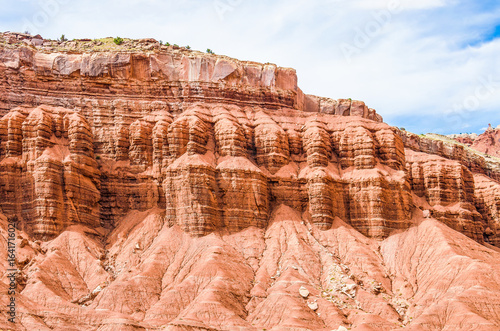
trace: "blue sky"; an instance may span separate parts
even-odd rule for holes
[[[200,50],[211,48],[216,52],[240,59],[274,63],[297,69],[300,86],[304,92],[334,98],[350,98],[362,100],[381,114],[388,123],[418,133],[434,132],[446,134],[468,132],[480,133],[490,122],[494,127],[500,124],[500,2],[496,0],[289,0],[183,0],[171,1],[149,0],[0,0],[0,31],[28,31],[54,39],[64,34],[69,38],[120,36],[134,38],[151,37]]]

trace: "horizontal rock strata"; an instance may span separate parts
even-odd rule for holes
[[[84,115],[61,107],[15,108],[1,119],[0,136],[3,196],[2,210],[23,220],[27,231],[43,238],[53,237],[72,224],[83,224],[94,227],[114,228],[129,211],[165,208],[167,222],[199,237],[223,228],[233,232],[253,226],[266,228],[273,205],[284,204],[310,215],[312,222],[321,229],[328,230],[337,218],[349,223],[363,234],[377,238],[386,238],[392,230],[409,228],[414,208],[424,208],[413,200],[412,194],[425,199],[431,208],[432,215],[454,229],[480,242],[487,237],[490,242],[497,242],[484,234],[487,228],[495,234],[498,216],[485,207],[477,208],[473,174],[460,162],[406,149],[397,129],[374,121],[327,114],[302,112],[290,109],[268,110],[263,108],[200,104],[192,106],[179,115],[164,111],[130,122],[119,118],[102,131],[102,126],[92,127]],[[113,140],[106,146],[95,142],[95,135],[113,131]]]
[[[480,205],[473,174],[482,174],[494,180],[500,179],[500,165],[460,146],[421,137],[384,125],[377,114],[360,101],[348,99],[333,100],[304,94],[298,87],[295,70],[170,47],[152,48],[150,52],[134,52],[129,49],[97,52],[42,52],[36,45],[26,46],[26,41],[34,38],[9,34],[7,43],[0,48],[0,141],[2,211],[20,218],[26,230],[43,238],[53,237],[74,223],[113,230],[127,213],[136,210],[143,211],[158,207],[165,210],[167,223],[201,237],[224,227],[233,232],[252,226],[266,228],[274,205],[283,204],[308,215],[320,229],[327,230],[338,217],[366,235],[384,239],[394,230],[410,227],[415,210],[429,208],[436,219],[480,242],[484,241],[486,229],[495,233],[496,214],[491,214],[491,200],[482,198],[488,206]]]
[[[192,51],[182,47],[162,45],[153,39],[129,40],[115,46],[113,38],[54,41],[19,33],[0,33],[0,247],[8,247],[12,222],[16,222],[16,324],[8,321],[7,309],[0,309],[0,329],[36,330],[498,330],[500,326],[500,163],[492,158],[437,135],[418,136],[382,123],[381,117],[359,100],[344,99],[335,100],[302,94],[294,70]],[[7,308],[10,266],[0,262],[0,305]],[[1,249],[0,260],[8,261],[7,249]]]

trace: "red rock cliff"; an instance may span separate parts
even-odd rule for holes
[[[406,327],[427,330],[497,330],[500,325],[500,266],[499,162],[449,142],[414,135],[382,123],[381,117],[361,101],[326,99],[301,93],[294,70],[158,45],[153,41],[127,41],[125,46],[99,52],[97,43],[87,41],[64,43],[45,41],[21,34],[2,34],[0,53],[0,243],[6,245],[6,219],[19,219],[17,263],[19,324],[11,325],[4,310],[0,310],[0,327],[27,330],[49,329],[92,330],[252,330],[263,329],[340,330],[344,327],[367,330],[388,330]],[[0,304],[6,307],[6,265],[0,264]],[[0,251],[0,260],[7,261],[4,250]]]

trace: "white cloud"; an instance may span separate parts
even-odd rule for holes
[[[388,9],[391,7],[397,8],[400,10],[427,9],[445,6],[448,2],[445,0],[357,0],[353,0],[355,6],[360,9]]]

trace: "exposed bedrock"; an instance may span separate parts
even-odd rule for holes
[[[304,94],[298,87],[295,70],[162,45],[153,39],[125,40],[117,46],[112,39],[53,41],[26,34],[0,32],[0,247],[10,246],[11,221],[20,220],[16,236],[16,323],[10,323],[5,308],[0,312],[0,329],[31,330],[344,330],[500,330],[500,162],[441,135],[414,135],[384,123],[378,114],[361,101],[346,99],[333,100]],[[8,263],[0,263],[0,305],[7,306],[10,273]],[[481,142],[495,148],[493,130],[488,130]],[[8,249],[1,249],[0,259],[8,261]]]
[[[497,182],[486,176],[479,174],[474,174],[475,196],[476,207],[483,217],[484,230],[483,233],[484,241],[500,248],[500,183]]]
[[[166,193],[166,221],[171,225],[177,224],[185,231],[198,236],[206,235],[219,227],[220,217],[219,201],[216,192],[215,167],[200,154],[195,154],[189,155],[186,153],[169,166],[166,173],[166,178],[163,185]]]
[[[160,49],[147,53],[42,53],[32,47],[1,47],[0,52],[0,191],[2,212],[20,217],[24,228],[44,238],[53,237],[70,225],[79,223],[113,230],[127,213],[158,208],[165,210],[168,224],[178,224],[186,231],[199,236],[224,228],[232,232],[252,226],[266,228],[273,206],[284,204],[307,216],[321,229],[328,230],[338,217],[366,235],[382,239],[394,230],[410,227],[416,209],[430,209],[435,218],[479,241],[497,242],[495,202],[483,186],[475,183],[474,174],[479,173],[496,183],[500,178],[500,166],[458,146],[451,146],[402,132],[381,122],[381,117],[361,101],[346,99],[335,100],[303,94],[298,87],[295,70],[179,49]],[[427,155],[415,159],[414,151]],[[440,165],[451,159],[454,165]]]
[[[133,119],[119,116],[103,130],[103,121],[90,123],[84,114],[59,107],[16,108],[0,119],[1,208],[5,214],[20,216],[26,229],[43,238],[54,237],[70,224],[85,224],[92,227],[115,228],[127,213],[134,210],[143,211],[158,207],[165,210],[167,223],[179,225],[183,230],[197,236],[202,236],[217,230],[239,231],[251,226],[266,228],[273,206],[284,204],[310,217],[311,222],[323,230],[328,230],[337,218],[349,223],[363,234],[377,238],[385,238],[394,230],[411,226],[416,207],[421,210],[430,209],[433,216],[449,226],[480,242],[485,240],[496,245],[498,217],[496,202],[489,192],[495,191],[475,182],[471,171],[463,164],[439,156],[404,149],[403,140],[395,129],[381,123],[360,118],[314,113],[306,113],[291,109],[269,110],[259,107],[242,107],[221,104],[213,105],[198,104],[177,115],[161,109]],[[96,135],[101,138],[108,133],[110,142],[96,142]]]
[[[100,198],[100,176],[94,154],[93,138],[89,124],[83,116],[64,109],[45,106],[33,109],[17,108],[5,116],[0,121],[0,135],[2,150],[0,158],[0,168],[3,174],[0,178],[2,198],[0,204],[4,212],[10,215],[16,215],[23,220],[23,225],[29,232],[41,238],[50,238],[57,235],[68,225],[81,223],[94,227],[100,226],[99,202]]]
[[[168,138],[171,157],[173,161],[166,170],[166,178],[163,184],[166,195],[166,219],[169,225],[177,224],[185,231],[200,236],[207,234],[219,227],[220,218],[220,211],[215,176],[214,156],[211,151],[207,153],[206,145],[209,138],[209,125],[197,115],[198,108],[179,117],[170,125]]]
[[[217,167],[217,182],[221,200],[221,207],[223,225],[231,231],[237,231],[253,225],[262,228],[267,226],[269,206],[269,190],[267,177],[257,166],[248,159],[248,148],[244,128],[233,115],[223,109],[216,109],[214,114],[216,146],[220,157]]]
[[[8,48],[2,45],[0,49],[0,117],[16,106],[25,105],[35,106],[41,104],[66,107],[72,109],[77,108],[97,121],[108,114],[118,115],[119,104],[135,104],[147,108],[156,108],[160,104],[179,114],[189,106],[200,101],[207,103],[225,103],[239,105],[259,105],[263,107],[274,109],[285,107],[311,112],[318,112],[348,116],[359,116],[381,122],[382,118],[361,101],[335,100],[304,94],[297,85],[297,77],[294,69],[247,61],[240,61],[229,57],[179,49],[157,50],[150,52],[101,52],[83,53],[75,51],[70,54],[61,52],[45,53],[29,47]],[[98,103],[103,110],[102,114],[94,114],[93,110]]]
[[[268,115],[262,112],[258,112],[255,116],[255,138],[256,160],[258,165],[267,168],[271,173],[275,173],[289,162],[289,150],[288,137],[283,129]]]
[[[472,172],[483,174],[497,181],[500,181],[500,161],[497,159],[482,155],[473,149],[467,148],[462,145],[455,143],[450,143],[450,141],[446,141],[444,136],[440,136],[436,139],[431,139],[427,137],[421,137],[418,135],[405,131],[401,131],[397,130],[398,134],[403,140],[405,148],[424,153],[437,155],[447,159],[458,161]]]
[[[312,120],[307,122],[303,128],[302,140],[303,142],[303,149],[307,156],[307,166],[310,170],[306,177],[308,190],[309,204],[309,210],[311,214],[312,222],[325,231],[330,228],[335,217],[339,217],[344,220],[347,220],[348,205],[346,187],[346,183],[340,177],[338,170],[338,166],[330,163],[332,156],[332,149],[330,136],[326,129],[325,123],[317,120]]]
[[[407,150],[408,173],[413,192],[418,196],[424,198],[429,205],[433,217],[440,220],[452,228],[463,233],[472,238],[478,241],[482,242],[484,232],[482,215],[476,210],[475,203],[475,191],[473,174],[464,166],[457,161],[453,161],[432,155]]]

